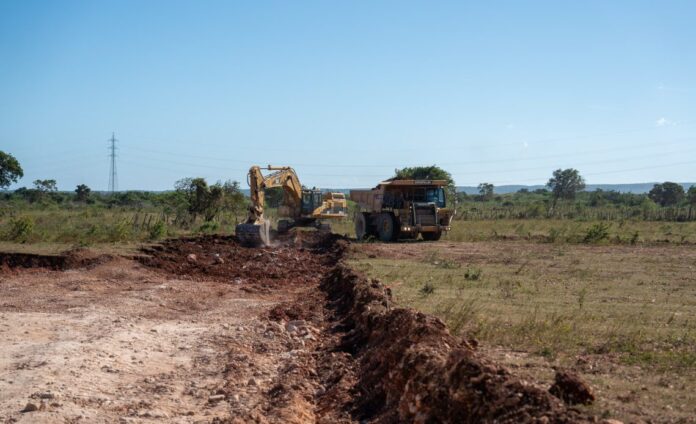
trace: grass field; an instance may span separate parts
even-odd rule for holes
[[[351,264],[371,276],[379,278],[391,288],[398,303],[432,313],[442,318],[454,332],[478,339],[486,346],[502,349],[507,352],[524,352],[551,365],[576,366],[579,361],[599,362],[597,369],[613,367],[613,371],[598,374],[592,382],[608,391],[630,391],[632,387],[651,387],[651,396],[663,398],[661,404],[670,406],[675,416],[696,416],[696,383],[691,381],[696,372],[696,249],[689,246],[633,246],[532,243],[524,241],[456,242],[382,244],[366,243],[357,247]],[[622,402],[617,401],[610,409],[622,408]],[[629,376],[634,381],[626,387],[622,387]],[[625,411],[626,417],[640,417]]]
[[[537,219],[521,220],[510,219],[506,220],[484,220],[468,221],[458,220],[453,222],[451,232],[446,236],[446,240],[457,241],[474,241],[519,240],[558,243],[639,244],[644,243],[661,243],[696,244],[696,222],[678,222],[633,220],[615,221],[586,221],[547,219]]]

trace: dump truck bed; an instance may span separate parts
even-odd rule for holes
[[[362,209],[373,210],[380,210],[382,207],[382,202],[384,190],[382,189],[373,189],[369,190],[350,190],[350,199],[358,204]]]

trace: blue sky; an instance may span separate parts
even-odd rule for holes
[[[25,185],[38,178],[56,178],[60,189],[71,190],[81,182],[97,190],[108,188],[107,140],[115,130],[118,141],[118,188],[123,189],[167,190],[181,177],[202,176],[212,181],[231,179],[243,181],[250,164],[293,164],[305,185],[325,187],[366,187],[392,175],[396,167],[437,164],[449,170],[459,185],[545,183],[554,168],[577,167],[590,183],[615,183],[696,180],[696,1],[488,1],[484,2],[378,1],[256,1],[4,1],[0,2],[0,149],[16,155],[25,169],[25,178],[12,188]]]

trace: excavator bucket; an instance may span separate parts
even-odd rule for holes
[[[239,241],[243,245],[253,247],[266,246],[270,245],[270,221],[265,221],[260,224],[250,224],[248,223],[238,224],[235,229],[236,235]]]

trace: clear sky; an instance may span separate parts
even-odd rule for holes
[[[39,178],[55,178],[63,191],[83,182],[96,190],[107,189],[109,174],[107,140],[115,131],[118,148],[118,189],[168,190],[181,177],[202,176],[211,181],[233,179],[243,181],[251,164],[294,165],[304,185],[324,187],[368,187],[391,175],[396,167],[437,164],[452,172],[458,185],[546,183],[553,168],[577,167],[590,183],[696,181],[696,2],[692,1],[363,1],[56,1],[4,0],[0,2],[0,149],[16,155],[26,175],[13,189]]]

